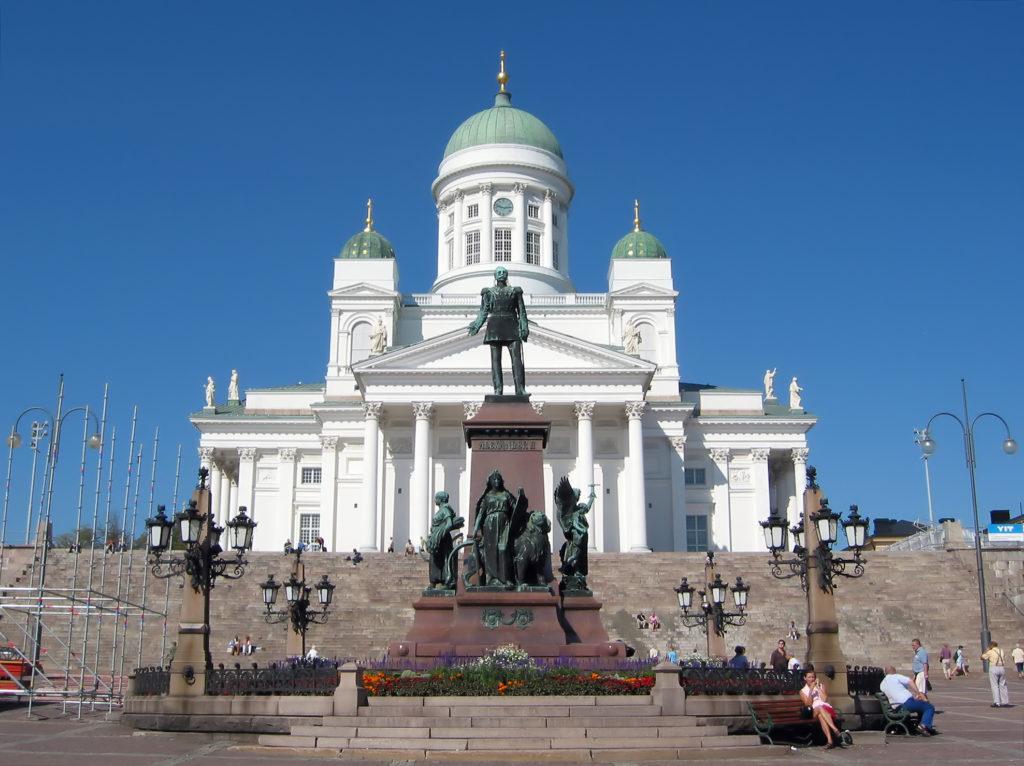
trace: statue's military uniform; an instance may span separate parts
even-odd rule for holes
[[[488,313],[487,328],[484,343],[504,345],[521,340],[520,331],[520,307],[522,303],[522,288],[517,286],[496,286],[481,289],[482,310]]]

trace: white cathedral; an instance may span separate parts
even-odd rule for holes
[[[552,512],[552,486],[564,474],[586,495],[592,485],[597,496],[591,516],[591,546],[598,551],[763,551],[760,522],[775,508],[795,522],[805,478],[808,432],[817,421],[794,401],[788,407],[761,391],[682,383],[677,358],[675,311],[677,297],[668,256],[658,239],[642,228],[637,205],[632,228],[610,251],[607,293],[577,293],[570,278],[569,211],[575,191],[558,140],[541,120],[512,106],[503,60],[494,105],[467,118],[451,135],[431,188],[437,209],[437,277],[428,293],[401,293],[397,256],[388,240],[375,230],[370,205],[364,229],[347,241],[334,261],[326,376],[322,382],[238,391],[235,377],[226,406],[213,403],[190,417],[200,434],[200,460],[209,470],[221,522],[245,505],[256,522],[255,550],[279,550],[286,540],[312,543],[322,536],[328,550],[384,551],[392,541],[397,551],[427,535],[435,491],[445,489],[458,513],[467,517],[476,499],[469,488],[470,458],[461,427],[492,391],[488,348],[466,330],[479,309],[481,288],[492,285],[496,264],[508,268],[510,284],[522,287],[531,330],[524,352],[531,405],[553,423],[544,461],[546,498],[530,498],[531,507]],[[580,259],[590,269],[598,257],[588,253]]]

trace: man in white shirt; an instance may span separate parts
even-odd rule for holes
[[[896,673],[896,668],[890,665],[885,668],[886,674],[880,685],[880,690],[885,694],[893,708],[899,708],[920,713],[921,721],[918,732],[926,736],[939,734],[932,726],[935,709],[918,687],[913,679]]]

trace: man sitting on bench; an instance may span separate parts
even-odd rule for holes
[[[917,731],[926,736],[931,736],[939,733],[932,725],[935,709],[922,690],[918,688],[913,679],[897,673],[894,666],[889,665],[885,669],[886,674],[880,685],[880,690],[885,694],[893,708],[901,708],[908,711],[920,713],[922,719]]]

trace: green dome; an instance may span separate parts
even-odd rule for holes
[[[653,235],[645,231],[632,231],[618,241],[613,250],[612,258],[668,258],[667,254],[661,242]]]
[[[451,136],[444,153],[445,157],[466,148],[491,144],[513,144],[531,146],[545,150],[563,158],[562,150],[553,133],[543,122],[531,114],[511,106],[510,93],[497,93],[493,107],[477,113],[463,122]]]
[[[391,243],[384,237],[377,232],[372,230],[359,232],[348,240],[342,249],[339,258],[346,259],[395,259],[395,253]]]

